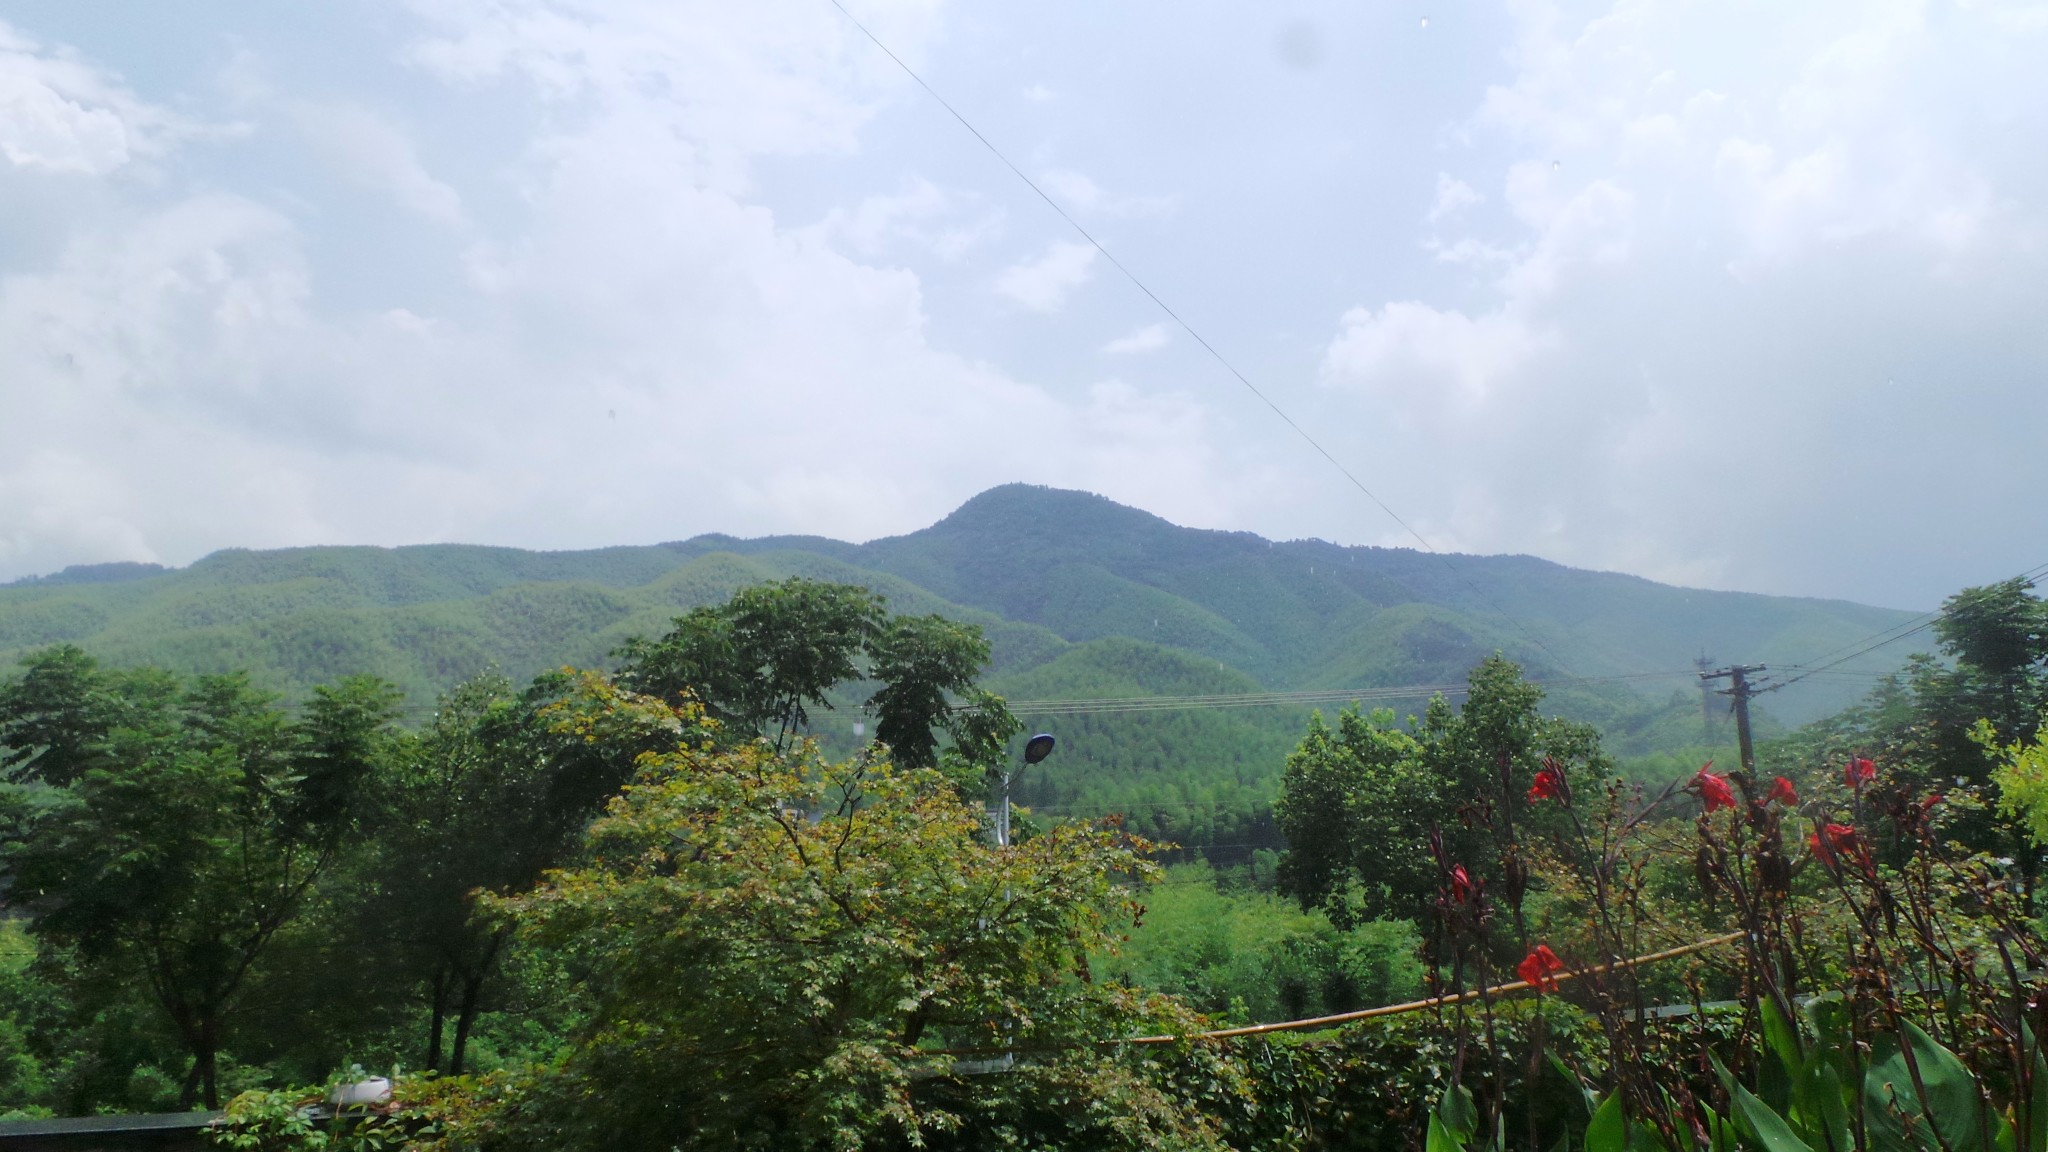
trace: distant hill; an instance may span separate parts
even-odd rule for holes
[[[757,581],[795,575],[864,584],[886,595],[895,611],[938,612],[984,625],[996,646],[992,685],[1014,699],[1134,697],[1457,683],[1482,656],[1501,649],[1551,685],[1556,709],[1603,725],[1616,749],[1630,756],[1683,755],[1724,735],[1706,730],[1698,689],[1685,675],[1697,655],[1770,664],[1808,660],[1908,619],[1908,613],[1843,602],[1692,590],[1520,556],[1451,556],[1190,529],[1091,494],[1011,484],[978,495],[935,526],[859,545],[816,537],[735,538],[715,534],[659,545],[555,553],[460,545],[224,550],[183,569],[101,564],[0,587],[0,661],[49,643],[74,642],[114,662],[153,662],[190,671],[244,670],[289,697],[346,673],[375,673],[401,684],[420,710],[449,685],[490,666],[519,678],[565,663],[597,665],[627,636],[659,634],[674,615]],[[1203,845],[1268,842],[1263,806],[1308,706],[1051,717],[1037,722],[1063,735],[1061,752],[1025,784],[1047,810],[1145,809],[1151,830]],[[1819,676],[1767,700],[1768,713],[1793,724],[1838,710],[1906,654],[1888,649],[1849,669],[1866,677]],[[843,742],[846,728],[825,720],[825,736]],[[1412,711],[1424,693],[1395,704]]]

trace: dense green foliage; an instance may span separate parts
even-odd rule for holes
[[[2048,952],[2033,888],[2041,857],[2027,783],[2048,672],[2040,603],[2025,587],[1967,591],[1948,603],[1939,633],[1950,663],[1920,660],[1854,712],[1764,745],[1762,776],[1705,769],[1649,790],[1626,779],[1593,726],[1553,714],[1544,689],[1498,653],[1475,662],[1457,699],[1431,698],[1413,717],[1351,709],[1298,735],[1271,818],[1293,846],[1226,871],[1196,860],[1162,871],[1127,821],[1040,809],[1012,844],[990,844],[980,791],[1003,713],[970,679],[984,649],[941,617],[895,617],[866,595],[796,580],[679,619],[670,635],[632,649],[622,673],[546,672],[524,689],[487,674],[444,695],[430,724],[399,727],[388,684],[342,680],[287,710],[240,678],[110,669],[72,647],[40,651],[0,693],[0,748],[13,921],[0,945],[0,1085],[10,1106],[56,1110],[157,1106],[251,1087],[218,1139],[240,1147],[412,1147],[423,1150],[940,1147],[1573,1149],[1597,1152],[1930,1152],[2039,1152],[2048,1141],[2048,1066],[2036,1049]],[[871,701],[898,683],[934,752],[894,758],[881,743],[835,752],[800,734],[796,710]],[[398,1076],[400,1096],[325,1132],[303,1130],[309,1084],[338,1067],[420,1061],[451,1075]],[[1314,1039],[1187,1037],[1204,1026],[1353,1009],[1426,991],[1454,994],[1431,1010]],[[1209,672],[1186,653],[1105,637],[1061,655],[1093,677],[1135,666],[1197,688]],[[1719,999],[1692,1019],[1658,1024],[1642,1006]],[[1676,945],[1684,961],[1634,969],[1626,958]],[[757,640],[727,627],[751,611]]]
[[[1645,777],[1667,778],[1698,746],[1728,743],[1727,724],[1709,722],[1685,673],[1702,650],[1773,662],[1808,658],[1899,622],[1906,614],[1841,603],[1686,590],[1614,574],[1576,571],[1526,557],[1445,557],[1190,529],[1081,493],[1009,485],[982,494],[930,529],[859,545],[799,536],[747,541],[716,535],[656,546],[548,554],[455,545],[219,552],[185,569],[101,568],[0,588],[0,661],[49,644],[74,643],[113,665],[148,663],[186,673],[249,672],[253,683],[295,700],[346,675],[375,675],[405,690],[409,719],[424,720],[440,694],[489,669],[519,682],[565,664],[599,668],[628,640],[663,635],[676,615],[726,604],[740,588],[793,576],[861,585],[886,598],[890,612],[980,625],[992,647],[987,687],[1014,700],[1459,684],[1472,665],[1499,649],[1542,679],[1664,672],[1673,679],[1549,685],[1549,708],[1602,728],[1610,753]],[[1281,762],[1312,710],[1301,707],[1046,716],[1063,743],[1057,760],[1021,780],[1019,799],[1052,815],[1126,810],[1148,832],[1229,864],[1281,844],[1269,816]],[[828,692],[832,713],[807,705],[812,732],[835,755],[858,748],[851,726],[878,684]],[[1771,697],[1769,707],[1788,720],[1814,719],[1850,702],[1858,685],[1829,675]],[[1421,710],[1431,690],[1377,702],[1403,713]],[[1885,652],[1848,668],[1889,669]]]

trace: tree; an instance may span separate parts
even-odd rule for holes
[[[9,846],[15,896],[30,912],[32,931],[48,942],[77,950],[77,979],[104,985],[141,981],[191,1057],[182,1099],[218,1107],[217,1058],[242,994],[271,941],[301,912],[310,889],[336,857],[356,820],[353,789],[380,751],[395,708],[396,692],[375,680],[353,680],[319,691],[295,723],[241,676],[205,677],[175,692],[123,697],[118,722],[66,751],[82,769],[63,771],[47,751],[33,761],[50,780],[65,779],[54,804]],[[94,691],[89,674],[72,678],[82,694]],[[175,682],[159,675],[145,681],[154,689]]]
[[[672,631],[656,642],[632,641],[622,647],[621,680],[636,691],[669,699],[686,690],[702,701],[714,717],[739,734],[772,736],[776,748],[783,749],[808,719],[808,708],[826,706],[825,692],[836,684],[861,677],[857,661],[883,624],[882,600],[864,588],[795,578],[741,589],[725,605],[698,608],[675,621]]]
[[[867,702],[877,718],[876,736],[891,748],[895,761],[907,767],[930,768],[938,764],[938,739],[934,729],[947,725],[951,698],[969,692],[982,668],[988,663],[992,650],[978,628],[931,615],[919,617],[896,616],[874,634],[869,646],[871,660],[868,676],[883,683]]]
[[[1123,1061],[1074,1043],[1178,1021],[1169,1004],[1091,981],[1089,955],[1111,948],[1138,908],[1120,877],[1150,877],[1142,845],[1111,827],[1063,825],[1007,850],[989,846],[979,810],[962,801],[940,774],[870,757],[828,764],[806,744],[784,757],[762,742],[726,748],[687,740],[643,762],[642,774],[590,831],[589,864],[557,873],[532,893],[496,902],[545,944],[569,955],[591,1000],[588,1022],[561,1063],[520,1094],[512,1109],[536,1147],[609,1149],[862,1147],[934,1142],[970,1146],[992,1134],[979,1107],[1005,1109],[1012,1136],[1032,1146],[1128,1147],[1167,1134],[1196,1147],[1213,1141],[1213,1122]],[[1032,1050],[1035,1067],[967,1089],[953,1068],[958,1050]],[[1037,1091],[1065,1103],[1034,1109],[1013,1094]],[[1066,1126],[1056,1136],[1034,1135],[1028,1125]],[[619,694],[620,708],[644,708],[647,701]]]
[[[1299,747],[1288,758],[1274,817],[1290,845],[1279,869],[1279,886],[1307,907],[1324,907],[1343,928],[1359,917],[1414,917],[1435,891],[1436,870],[1430,860],[1428,836],[1447,816],[1443,782],[1423,768],[1420,743],[1395,727],[1393,712],[1381,708],[1366,717],[1354,706],[1341,712],[1334,730],[1316,713]]]
[[[62,786],[70,783],[103,760],[107,733],[137,711],[164,706],[177,689],[174,679],[154,668],[111,673],[76,645],[62,645],[32,652],[20,658],[25,674],[0,688],[0,770],[10,779]]]
[[[430,726],[389,762],[375,789],[373,838],[364,875],[361,926],[367,939],[399,946],[408,981],[425,989],[429,1020],[422,1066],[460,1075],[465,1069],[469,1041],[510,942],[511,925],[501,918],[477,914],[478,894],[510,895],[528,888],[578,850],[586,826],[633,773],[636,756],[676,737],[665,716],[636,724],[625,710],[609,709],[602,738],[584,738],[579,709],[599,681],[592,674],[545,674],[521,694],[502,676],[489,672],[464,683],[442,699]]]
[[[936,616],[889,615],[883,599],[864,588],[796,578],[744,588],[724,605],[698,608],[674,621],[672,630],[656,641],[634,640],[621,647],[620,683],[632,691],[672,701],[685,692],[698,700],[731,738],[769,737],[781,752],[809,720],[808,708],[828,706],[827,692],[848,682],[880,682],[864,704],[876,718],[876,735],[903,765],[924,768],[939,764],[942,732],[972,761],[989,761],[989,734],[1001,729],[1005,741],[1015,729],[999,698],[974,692],[974,680],[989,661],[991,648],[979,627]],[[971,696],[972,707],[959,708],[954,701]]]
[[[1423,919],[1434,904],[1448,867],[1464,867],[1471,881],[1493,885],[1519,923],[1529,865],[1508,849],[1529,832],[1553,827],[1564,818],[1556,805],[1537,807],[1528,794],[1538,774],[1548,768],[1564,778],[1606,779],[1613,770],[1592,727],[1541,715],[1542,689],[1524,680],[1520,667],[1496,654],[1472,669],[1465,704],[1455,710],[1439,695],[1407,733],[1394,728],[1391,712],[1362,717],[1354,708],[1341,715],[1334,732],[1318,716],[1288,763],[1275,813],[1291,847],[1282,865],[1282,883],[1307,906],[1324,906],[1339,923],[1362,915]]]

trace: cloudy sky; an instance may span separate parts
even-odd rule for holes
[[[860,539],[922,527],[986,486],[1017,480],[1094,490],[1184,523],[1355,543],[1413,543],[823,0],[190,0],[0,0],[0,580],[105,559],[184,563],[221,546],[466,541],[560,548],[792,530]],[[846,7],[1409,524],[1442,550],[1521,552],[1684,583],[1928,608],[1947,592],[2048,561],[2048,6],[2002,0],[1539,3],[1535,0],[844,1]]]

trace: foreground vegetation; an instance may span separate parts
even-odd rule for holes
[[[1959,594],[1939,623],[1947,661],[1919,660],[1853,711],[1765,745],[1757,765],[1706,766],[1659,787],[1626,779],[1595,728],[1545,714],[1543,693],[1505,658],[1480,661],[1462,707],[1436,700],[1411,722],[1356,710],[1312,723],[1287,761],[1273,820],[1292,848],[1236,868],[1174,864],[1126,821],[1033,814],[1012,847],[990,845],[982,809],[1019,726],[975,681],[991,654],[978,631],[937,616],[895,616],[863,589],[798,580],[754,587],[624,651],[618,672],[475,679],[446,695],[427,725],[406,729],[388,684],[346,680],[287,710],[242,679],[104,667],[72,647],[39,651],[0,693],[10,911],[0,946],[0,1090],[17,1111],[148,1110],[231,1098],[228,1146],[487,1149],[941,1147],[1498,1149],[2027,1152],[2048,1148],[2048,1062],[2039,1050],[2044,949],[2035,905],[2048,770],[2038,725],[2048,698],[2048,611],[2016,582]],[[1348,1011],[1420,995],[1434,1007],[1302,1035],[1204,1036],[1218,1027]],[[394,1099],[315,1128],[304,1107],[362,1068],[397,1069]],[[860,699],[884,742],[835,754],[803,736],[809,710]]]

